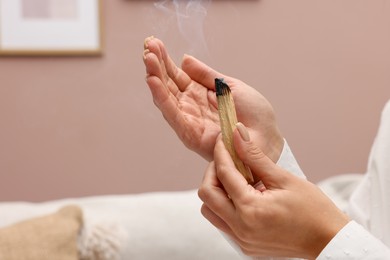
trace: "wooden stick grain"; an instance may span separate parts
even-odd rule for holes
[[[254,181],[252,174],[250,170],[239,158],[234,148],[233,141],[233,133],[236,127],[237,122],[237,117],[233,98],[229,87],[222,79],[216,78],[215,81],[216,91],[218,106],[218,110],[220,122],[223,141],[227,150],[231,156],[233,161],[235,165],[238,170],[251,185]]]

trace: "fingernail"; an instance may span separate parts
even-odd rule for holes
[[[149,49],[145,49],[143,53],[143,59],[145,60],[146,59],[146,55],[151,52],[150,51]]]
[[[146,38],[145,37],[144,44],[144,48],[147,49],[148,47],[148,42],[154,38],[154,36],[150,36]]]
[[[239,121],[236,125],[237,128],[239,132],[242,139],[247,142],[250,141],[250,137],[248,132],[245,126],[240,122]]]
[[[266,188],[262,181],[257,182],[254,186],[253,184],[253,186],[255,189],[260,191],[263,192],[267,189]]]

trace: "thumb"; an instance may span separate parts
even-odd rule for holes
[[[267,189],[272,188],[280,188],[284,182],[283,180],[285,175],[283,170],[280,168],[270,159],[267,156],[258,146],[254,144],[250,138],[249,132],[243,124],[239,122],[236,124],[236,128],[233,134],[234,145],[236,152],[239,157],[251,170],[256,183],[262,181],[264,185]]]
[[[214,90],[215,90],[215,78],[226,78],[226,76],[213,69],[201,61],[192,56],[186,54],[183,58],[181,66],[182,70],[186,73],[187,73],[190,78],[195,81],[209,89]]]

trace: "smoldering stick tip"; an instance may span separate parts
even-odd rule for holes
[[[218,96],[224,95],[226,91],[228,91],[230,90],[229,86],[225,83],[223,78],[215,78],[215,82],[216,94]]]

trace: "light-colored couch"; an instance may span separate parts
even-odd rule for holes
[[[164,192],[114,196],[103,196],[58,200],[41,203],[7,202],[0,203],[0,228],[20,221],[50,214],[67,205],[78,205],[83,211],[83,225],[79,243],[87,251],[85,259],[99,259],[93,256],[93,250],[98,251],[104,250],[111,251],[106,254],[100,253],[100,259],[140,259],[144,260],[153,259],[185,260],[214,259],[241,259],[237,253],[222,236],[208,221],[204,219],[200,212],[201,203],[195,190],[179,192]]]
[[[201,202],[197,195],[196,190],[177,192],[162,192],[112,196],[102,196],[68,199],[38,203],[16,202],[6,202],[0,203],[0,242],[2,237],[1,229],[24,220],[29,220],[41,216],[49,215],[61,208],[68,205],[77,205],[82,211],[83,219],[77,242],[81,260],[131,259],[150,260],[159,259],[180,260],[221,259],[228,260],[243,259],[222,236],[200,213]],[[350,195],[362,178],[362,174],[348,174],[330,178],[319,183],[320,188],[343,210],[347,208]]]

